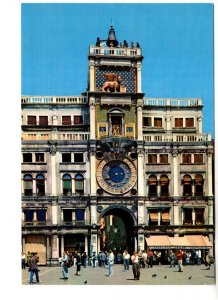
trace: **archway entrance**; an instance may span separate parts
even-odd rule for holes
[[[111,249],[117,253],[121,252],[126,248],[130,254],[134,249],[134,229],[133,231],[134,220],[129,211],[121,208],[110,208],[104,212],[100,220],[101,239],[101,243],[100,248],[102,250],[107,251]]]

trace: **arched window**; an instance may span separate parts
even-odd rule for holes
[[[167,175],[162,175],[160,178],[160,196],[168,196],[169,194],[169,179]]]
[[[83,175],[79,174],[76,174],[75,177],[75,193],[77,193],[81,195],[84,194],[84,179]]]
[[[25,174],[23,178],[24,184],[24,195],[27,196],[32,196],[33,194],[33,180],[31,175],[30,174],[26,174],[26,176]]]
[[[40,174],[39,173],[36,177],[36,192],[38,196],[42,196],[45,195],[45,179],[44,175]]]
[[[64,174],[63,177],[63,195],[71,195],[72,193],[72,179],[70,175],[68,174]]]
[[[149,176],[148,180],[149,192],[149,196],[152,197],[157,196],[157,180],[156,176],[152,175],[150,176]]]
[[[197,174],[195,177],[195,196],[201,196],[203,195],[203,191],[204,181],[203,176],[201,174]]]
[[[185,175],[183,178],[182,182],[183,184],[183,195],[186,196],[191,196],[192,194],[192,179],[190,175]]]

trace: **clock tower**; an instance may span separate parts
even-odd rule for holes
[[[90,153],[91,189],[90,193],[91,199],[91,224],[98,224],[102,216],[104,216],[104,210],[117,209],[124,209],[129,212],[133,219],[138,220],[140,211],[138,208],[139,197],[144,195],[143,180],[143,166],[142,111],[143,98],[144,94],[141,91],[141,70],[143,57],[139,43],[128,43],[125,39],[122,43],[117,40],[114,28],[111,25],[107,39],[103,39],[97,38],[95,46],[90,46],[88,58],[88,100],[90,111]],[[140,220],[143,220],[144,213],[142,211]],[[101,207],[101,213],[99,213],[99,207]]]

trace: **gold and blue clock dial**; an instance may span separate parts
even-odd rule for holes
[[[97,171],[97,180],[100,186],[106,191],[112,194],[123,194],[130,190],[134,186],[136,182],[136,170],[134,164],[126,157],[121,155],[115,159],[110,156],[100,162]]]

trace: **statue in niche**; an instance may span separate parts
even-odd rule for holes
[[[112,126],[112,135],[116,135],[114,136],[119,135],[121,134],[120,131],[120,127],[117,121],[116,120]]]
[[[103,85],[102,87],[102,91],[107,92],[120,92],[122,88],[122,92],[126,91],[124,83],[122,82],[122,78],[121,76],[114,73],[110,73],[108,74],[104,74],[104,75],[107,80]]]

